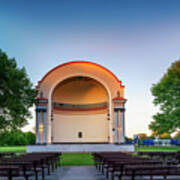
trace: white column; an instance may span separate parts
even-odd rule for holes
[[[118,117],[118,111],[116,110],[114,111],[115,115],[115,143],[118,144],[119,143],[119,139],[118,128],[118,120],[119,122]]]
[[[43,143],[47,144],[45,143],[47,143],[46,137],[47,139],[46,134],[46,111],[43,111]]]
[[[36,111],[36,143],[39,144],[40,144],[40,130],[39,129],[41,117],[41,112],[37,110]]]
[[[120,130],[121,135],[121,139],[120,142],[123,143],[125,142],[125,128],[124,115],[124,109],[121,109],[120,112],[120,124],[121,132]]]
[[[52,143],[52,128],[53,124],[51,120],[52,112],[52,108],[53,108],[51,104],[51,98],[47,101],[49,101],[48,105],[47,114],[47,132],[48,130],[47,135],[47,143],[50,144]]]

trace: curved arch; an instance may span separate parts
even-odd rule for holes
[[[54,114],[52,105],[53,99],[52,100],[53,93],[54,91],[61,82],[65,80],[70,78],[79,76],[86,77],[90,78],[96,81],[103,86],[105,90],[107,93],[108,109],[109,111],[108,116],[109,116],[108,120],[109,126],[109,142],[113,142],[113,123],[115,118],[114,115],[114,109],[113,102],[114,104],[114,99],[120,98],[124,98],[124,86],[122,86],[121,82],[111,71],[104,67],[98,64],[92,62],[84,61],[71,61],[73,62],[68,62],[60,65],[54,68],[47,73],[42,79],[39,83],[37,87],[39,92],[43,91],[44,95],[44,98],[48,99],[47,110],[47,117],[46,121],[47,125],[47,142],[53,142],[52,138],[53,132],[52,133],[53,129],[52,123],[53,125],[53,119],[52,115]],[[94,114],[93,113],[92,110],[90,113]],[[99,113],[98,111],[95,112]],[[116,93],[119,92],[121,93]]]
[[[104,87],[108,94],[108,106],[109,104],[108,108],[110,121],[108,122],[111,122],[112,114],[112,95],[110,90],[106,84],[107,83],[102,82],[102,80],[96,77],[89,76],[85,76],[91,78],[95,80],[99,83]],[[67,76],[62,79],[54,84],[53,85],[50,90],[48,98],[48,103],[49,101],[48,106],[49,112],[48,114],[50,120],[52,116],[52,96],[54,92],[54,91],[59,84],[65,80],[71,78],[75,76],[73,75],[74,76],[68,75],[70,76]],[[51,131],[50,129],[51,133],[50,132],[51,136],[53,134],[53,130],[51,125]],[[111,132],[112,126],[111,128],[111,123],[109,126],[109,132]],[[81,76],[86,77],[82,74],[78,73],[77,76]],[[49,141],[51,141],[50,138]]]
[[[48,99],[49,105],[49,111],[50,109],[49,113],[49,117],[51,117],[52,107],[52,96],[54,91],[59,84],[65,80],[71,78],[75,76],[71,76],[71,75],[67,77],[65,77],[52,86],[51,90],[50,91]],[[98,77],[93,77],[87,76],[89,77],[90,77],[90,78],[95,80],[103,86],[106,90],[107,91],[109,100],[108,99],[109,107],[109,113],[111,116],[112,103],[111,101],[112,97],[111,93],[107,85],[103,82],[101,82],[103,81],[97,78]],[[80,75],[84,77],[86,76],[82,75]]]
[[[109,101],[109,95],[106,88],[105,89],[104,85],[95,79],[84,75],[85,76],[72,76],[60,82],[54,89],[52,93],[53,102],[54,102],[56,98],[56,102],[58,102],[65,105],[66,104],[73,104],[78,106],[78,105],[82,106],[81,105],[89,104],[91,106],[90,104],[96,104],[100,103],[101,104]],[[96,92],[93,91],[96,90]],[[97,94],[98,92],[98,96]]]
[[[122,85],[122,81],[117,78],[117,76],[108,69],[103,66],[100,65],[96,63],[88,61],[69,61],[71,62],[64,63],[59,65],[52,69],[44,75],[44,77],[37,83],[42,83],[46,78],[47,77],[53,72],[58,69],[68,65],[75,64],[75,63],[78,64],[78,63],[80,64],[84,63],[85,64],[90,64],[98,67],[102,69],[103,70],[104,70],[110,74],[119,84],[120,82],[120,86],[123,87],[125,86]]]

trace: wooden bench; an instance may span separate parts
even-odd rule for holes
[[[94,159],[96,163],[95,164],[98,170],[104,173],[104,169],[106,169],[106,178],[110,177],[109,176],[109,173],[111,173],[111,180],[114,180],[114,178],[117,174],[122,174],[123,171],[124,173],[124,167],[128,165],[140,166],[143,165],[161,165],[164,163],[161,161],[157,160],[153,160],[149,158],[140,157],[134,156],[131,155],[133,154],[122,153],[94,153]],[[120,176],[119,177],[120,179]]]
[[[7,180],[12,180],[14,176],[15,177],[25,177],[26,180],[28,180],[29,176],[33,176],[33,173],[26,172],[25,174],[23,173],[22,172],[19,166],[15,166],[3,165],[4,166],[0,165],[0,177],[6,177],[9,179]]]
[[[122,172],[118,175],[116,175],[120,178],[118,179],[121,180],[123,176],[127,176],[131,177],[132,180],[136,180],[134,179],[138,176],[145,176],[150,179],[154,178],[155,176],[159,178],[159,177],[163,177],[165,179],[169,176],[179,176],[180,179],[180,167],[162,166],[151,166],[147,165],[143,166],[142,165],[140,166],[125,166]]]
[[[21,170],[23,172],[24,176],[25,177],[27,173],[32,173],[35,175],[35,179],[38,180],[38,173],[41,172],[42,176],[42,180],[46,179],[45,178],[45,169],[47,168],[49,175],[51,170],[54,171],[55,167],[56,169],[59,161],[59,157],[61,153],[28,153],[30,154],[25,154],[20,156],[9,158],[0,158],[0,165],[7,166],[18,166]]]

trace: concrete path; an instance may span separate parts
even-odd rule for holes
[[[45,180],[106,180],[105,176],[101,175],[101,173],[100,173],[96,170],[94,166],[67,166],[65,167],[60,167],[51,174],[51,176],[45,176]],[[23,176],[22,178],[16,177],[18,178],[13,178],[13,180],[24,180]],[[147,177],[144,177],[138,178],[142,180],[142,179],[147,180]],[[0,180],[7,180],[7,178],[4,178],[0,177]],[[132,178],[128,177],[129,178],[125,177],[124,180],[129,180]],[[33,178],[29,178],[29,180],[35,180],[34,176]],[[41,176],[39,176],[39,180],[42,180]],[[177,179],[175,178],[174,180],[179,180],[178,176]],[[116,178],[115,178],[116,180],[118,179]],[[136,179],[138,179],[137,177]],[[166,179],[168,180],[168,178]]]
[[[101,175],[102,174],[98,172],[94,166],[63,166],[65,167],[60,167],[52,173],[51,174],[50,176],[46,175],[45,178],[45,180],[105,180],[105,176]],[[19,178],[13,178],[13,180],[24,180],[24,178]],[[7,180],[7,178],[1,178],[0,176],[0,180]],[[29,180],[35,180],[34,176],[33,178],[29,178]],[[41,176],[39,176],[39,180],[42,180]]]
[[[55,180],[58,180],[105,180],[105,177],[99,173],[97,171],[94,166],[69,166],[65,167],[61,167],[59,168],[55,178],[57,179]]]

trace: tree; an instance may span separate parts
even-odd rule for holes
[[[35,144],[35,134],[31,132],[23,132],[22,130],[14,129],[16,130],[12,129],[14,130],[6,130],[0,133],[0,146],[11,146],[24,145],[28,145],[32,144],[31,145]]]
[[[145,133],[141,133],[137,134],[139,138],[139,139],[143,140],[148,138],[147,134]]]
[[[158,137],[159,137],[160,134],[158,132],[154,131],[152,131],[150,136],[149,137],[150,139],[154,139]]]
[[[1,131],[20,128],[27,124],[27,118],[31,116],[29,109],[33,104],[35,102],[35,98],[37,93],[29,79],[27,75],[24,67],[22,68],[18,68],[17,65],[16,61],[14,58],[10,59],[1,49],[0,51],[0,131]]]
[[[158,83],[153,85],[151,90],[154,97],[154,101],[153,102],[154,104],[159,106],[160,108],[160,112],[159,112],[155,115],[153,117],[154,120],[150,123],[149,128],[159,134],[177,132],[180,127],[180,60],[173,62],[172,64],[168,69],[167,71]]]
[[[180,139],[180,131],[178,131],[179,132],[176,132],[175,136],[174,134],[174,139]]]
[[[164,133],[159,136],[161,139],[171,139],[171,135],[168,133]]]

